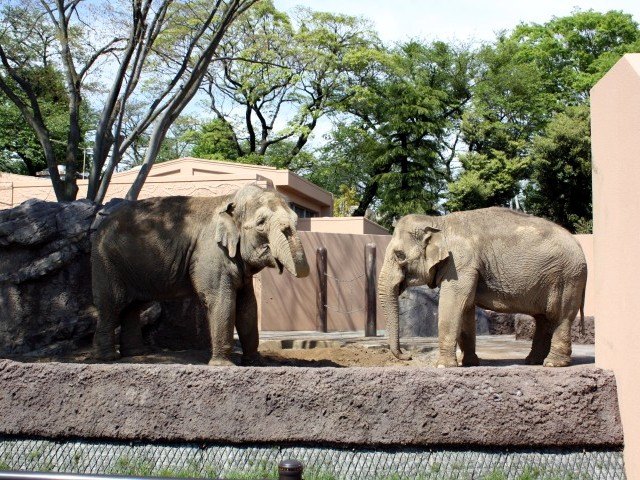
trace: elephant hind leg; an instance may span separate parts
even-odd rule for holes
[[[140,318],[142,312],[149,303],[144,303],[136,302],[125,308],[120,315],[122,319],[120,337],[120,354],[123,356],[134,356],[146,354],[150,351],[143,341]]]
[[[476,329],[475,306],[472,306],[464,311],[461,332],[458,341],[463,354],[462,362],[462,366],[479,366],[480,360],[476,353]]]
[[[551,344],[549,353],[544,360],[543,365],[547,367],[558,367],[569,366],[571,363],[571,355],[572,351],[571,344],[571,329],[572,323],[578,311],[573,309],[569,314],[563,316],[556,324],[551,339]]]
[[[535,323],[535,329],[533,337],[532,346],[530,353],[525,359],[525,363],[531,365],[542,365],[545,359],[549,354],[551,345],[552,331],[552,326],[550,320],[544,315],[534,315]]]
[[[571,355],[572,351],[571,342],[571,330],[572,324],[579,310],[582,296],[582,287],[578,288],[577,286],[574,288],[565,288],[562,295],[562,306],[559,310],[560,314],[557,321],[554,326],[549,353],[545,359],[543,365],[550,367],[559,367],[571,365]]]

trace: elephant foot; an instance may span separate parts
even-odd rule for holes
[[[463,357],[462,362],[462,366],[464,367],[475,366],[479,366],[480,362],[480,360],[478,356],[474,353],[475,354],[465,354]]]
[[[457,359],[455,357],[451,358],[440,356],[436,364],[437,368],[441,368],[458,367]]]
[[[525,359],[525,364],[530,365],[542,365],[544,361],[544,357],[537,355],[532,352]]]
[[[94,350],[91,358],[93,361],[104,362],[108,362],[118,360],[121,356],[118,351],[114,349],[115,350]]]
[[[544,361],[543,365],[546,367],[563,367],[570,366],[571,362],[571,357],[566,355],[562,355],[550,353]]]
[[[241,359],[241,366],[264,366],[265,364],[263,357],[257,352],[245,355],[243,355]]]
[[[402,352],[402,350],[397,350],[399,351],[395,352],[392,350],[393,355],[399,360],[404,361],[408,361],[412,359],[412,355],[408,352]]]
[[[120,349],[121,356],[126,357],[146,355],[151,353],[151,349],[145,345],[123,346],[121,344]]]
[[[226,358],[220,357],[212,357],[208,363],[209,366],[235,366],[235,364],[230,360]]]

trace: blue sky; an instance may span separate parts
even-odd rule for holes
[[[640,23],[640,0],[588,0],[584,1],[544,0],[523,1],[519,0],[447,0],[443,1],[405,0],[274,0],[275,6],[281,10],[288,11],[298,5],[304,5],[316,10],[336,12],[365,17],[371,20],[382,39],[389,42],[402,41],[412,38],[431,40],[487,41],[495,38],[495,33],[502,30],[510,30],[519,23],[545,23],[553,17],[559,17],[571,14],[574,9],[599,11],[620,10],[633,15],[635,21]]]

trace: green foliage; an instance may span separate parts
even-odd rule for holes
[[[468,148],[468,153],[460,158],[462,169],[449,185],[446,207],[452,210],[486,207],[493,205],[507,205],[516,198],[532,213],[549,218],[574,231],[590,231],[591,195],[588,113],[588,91],[625,52],[640,51],[640,30],[630,15],[615,11],[605,13],[575,11],[572,15],[553,19],[545,24],[520,24],[509,34],[501,34],[494,44],[484,47],[479,54],[483,67],[473,91],[473,100],[462,121],[462,137]]]
[[[491,205],[504,206],[509,206],[511,201],[518,193],[520,189],[520,182],[528,169],[528,162],[524,159],[510,159],[503,152],[495,151],[491,157],[475,152],[468,153],[460,158],[464,170],[455,182],[450,183],[449,188],[448,200],[445,205],[449,211],[467,210]]]
[[[339,194],[334,200],[333,216],[338,217],[346,217],[350,216],[352,211],[357,207],[358,203],[357,191],[356,191],[355,187],[350,187],[342,183],[339,188]]]
[[[191,139],[194,145],[190,153],[195,157],[219,160],[233,161],[238,158],[238,152],[232,130],[228,123],[220,119],[215,119],[202,125],[198,131],[190,133]]]
[[[4,93],[0,90],[0,171],[33,175],[47,167],[43,150],[33,130],[27,123],[17,107]],[[34,92],[40,99],[40,109],[51,136],[56,157],[60,159],[64,158],[66,150],[66,137],[69,126],[68,106],[62,74],[49,64],[45,67],[32,67],[20,70],[21,75],[32,85]],[[9,86],[15,85],[11,80],[7,79]]]
[[[358,82],[352,86],[349,97],[342,104],[342,109],[348,116],[332,133],[310,178],[336,194],[341,184],[356,187],[359,203],[352,215],[364,215],[367,209],[375,208],[378,222],[390,227],[394,218],[409,213],[433,213],[437,208],[440,195],[446,184],[452,156],[447,157],[448,141],[455,132],[470,93],[470,84],[475,66],[473,56],[466,48],[455,48],[440,42],[430,44],[413,41],[389,50],[372,50],[368,52],[368,60],[361,63]]]
[[[587,105],[566,108],[566,111],[556,114],[543,131],[534,141],[531,157],[533,172],[530,183],[525,190],[526,198],[525,207],[531,213],[548,218],[563,226],[573,232],[590,233],[591,212],[591,154],[589,109]]]
[[[518,61],[533,62],[543,73],[546,83],[546,89],[569,103],[576,104],[588,101],[589,90],[613,65],[624,53],[640,51],[640,30],[631,15],[618,11],[611,11],[603,13],[588,11],[575,11],[572,15],[556,18],[542,25],[534,24],[522,24],[515,28],[510,38],[519,44]]]

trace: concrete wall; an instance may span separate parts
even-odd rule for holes
[[[257,277],[257,284],[259,307],[259,321],[261,330],[316,330],[315,322],[317,309],[316,294],[318,287],[318,278],[316,266],[316,249],[324,245],[328,252],[327,268],[328,278],[327,319],[329,331],[344,331],[363,330],[365,323],[364,298],[364,251],[366,243],[374,243],[377,248],[377,275],[380,271],[386,247],[391,237],[387,235],[360,235],[310,232],[300,231],[300,235],[311,270],[310,276],[302,279],[295,278],[285,271],[280,276],[276,269],[265,269]],[[384,329],[384,317],[378,304],[377,329]]]
[[[328,331],[346,331],[363,330],[365,321],[364,302],[364,248],[367,243],[374,243],[377,248],[377,276],[381,269],[386,248],[391,238],[390,235],[341,234],[333,233],[299,231],[311,270],[309,277],[302,279],[294,278],[286,271],[280,276],[275,269],[265,269],[256,277],[256,288],[259,305],[259,322],[262,330],[316,330],[315,320],[317,309],[316,294],[318,286],[316,263],[316,249],[322,245],[328,250]],[[593,235],[575,235],[585,254],[589,272],[585,302],[585,315],[594,316],[595,290],[593,259]],[[385,319],[378,302],[377,317],[377,329],[385,329]],[[337,226],[343,228],[341,219],[329,219],[338,221],[325,222],[324,227]],[[301,229],[309,226],[301,221]]]
[[[619,447],[622,442],[615,381],[611,372],[585,366],[562,369],[481,367],[465,369],[401,368],[212,367],[195,365],[21,363],[0,359],[0,437],[81,438],[124,441],[245,443],[337,445],[378,447],[388,445],[490,447]]]
[[[297,228],[301,231],[309,231],[327,233],[356,234],[389,235],[388,230],[374,222],[364,217],[316,217],[314,218],[299,218]]]
[[[585,255],[588,271],[588,276],[586,288],[584,312],[585,316],[595,316],[595,294],[596,287],[594,267],[594,251],[593,253],[594,245],[594,236],[590,234],[581,234],[579,235],[574,235],[574,237],[579,243]]]
[[[637,249],[640,244],[640,223],[636,221],[640,204],[640,54],[627,54],[591,90],[591,110],[593,166],[594,251],[596,338],[596,363],[601,367],[612,369],[616,376],[625,440],[625,461],[628,480],[640,480],[640,384],[638,379],[640,364],[640,322],[637,317],[640,310],[639,280],[640,256]]]

